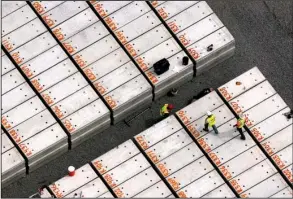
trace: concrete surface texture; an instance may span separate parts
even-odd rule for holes
[[[268,1],[264,1],[264,4],[268,7],[269,11],[273,14],[273,16],[288,33],[289,34],[293,37],[293,23],[292,18],[293,12],[292,14],[293,6],[293,2],[291,1],[275,1],[272,0]]]
[[[172,98],[166,96],[153,103],[151,108],[131,122],[131,127],[121,122],[81,144],[81,145],[68,152],[16,182],[13,183],[1,191],[4,198],[11,197],[27,197],[35,193],[40,186],[44,184],[49,184],[59,179],[67,173],[68,166],[73,165],[76,169],[108,151],[154,124],[159,116],[159,108],[165,103],[173,103],[176,111],[184,107],[192,96],[196,94],[204,88],[208,87],[212,87],[216,88],[220,86],[251,68],[257,66],[279,94],[291,108],[293,107],[292,96],[293,86],[292,81],[293,77],[292,72],[292,33],[290,36],[290,29],[284,28],[286,24],[292,24],[292,16],[287,18],[291,11],[289,8],[292,2],[288,1],[278,1],[278,3],[271,3],[260,1],[207,1],[211,7],[235,38],[236,42],[236,54],[230,59],[197,77],[190,82],[182,86],[179,90],[178,95]],[[282,5],[281,9],[277,5]]]

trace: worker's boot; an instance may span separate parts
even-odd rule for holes
[[[283,113],[283,115],[288,119],[286,120],[290,120],[291,119],[293,114],[291,113],[293,112],[286,112],[288,113]]]
[[[243,140],[246,140],[245,136],[241,136],[242,141]]]
[[[209,132],[209,130],[204,128],[203,127],[203,131]]]

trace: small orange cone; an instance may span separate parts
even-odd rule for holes
[[[69,166],[68,168],[69,176],[74,176],[75,174],[75,168],[73,166]]]

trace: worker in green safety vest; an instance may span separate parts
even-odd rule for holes
[[[202,130],[209,132],[209,127],[212,127],[215,133],[218,134],[218,131],[216,125],[216,118],[214,114],[213,114],[209,111],[207,111],[207,118],[205,120],[204,129]]]
[[[238,120],[237,118],[237,123],[232,127],[236,127],[241,136],[241,139],[244,140],[246,139],[242,129],[244,127],[245,123],[245,119],[243,119],[243,114],[240,114]]]
[[[160,115],[164,117],[168,117],[171,111],[174,107],[174,105],[172,104],[163,104],[165,105],[161,108],[160,113]]]

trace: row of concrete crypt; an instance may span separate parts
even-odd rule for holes
[[[153,101],[165,95],[171,88],[178,87],[233,55],[235,48],[234,38],[205,1],[149,1],[106,1],[102,2],[64,1],[8,1],[2,4],[2,185],[6,185],[27,175],[34,170],[137,111],[137,107],[144,108],[150,106]],[[147,130],[88,164],[75,171],[75,175],[66,177],[44,189],[42,196],[71,197],[80,194],[84,197],[178,197],[225,196],[229,197],[242,196],[267,196],[292,195],[292,120],[287,120],[282,114],[288,111],[288,107],[256,67],[235,79],[243,84],[236,85],[234,80]],[[202,131],[205,115],[208,110],[216,115],[219,135]],[[246,141],[240,140],[237,132],[232,128],[240,111],[246,113]],[[170,69],[159,76],[155,73],[153,65],[165,57],[170,63]],[[188,57],[188,64],[182,64],[182,57]],[[160,126],[166,126],[166,130],[158,133]],[[238,165],[245,159],[246,164]],[[203,189],[193,189],[201,185]]]
[[[67,175],[59,180],[47,186],[42,187],[41,198],[54,197],[62,198],[83,197],[108,198],[106,197],[165,198],[181,197],[186,198],[224,198],[245,197],[278,198],[292,198],[292,118],[288,119],[284,114],[290,111],[286,104],[256,67],[255,67],[212,92],[135,136],[134,138],[127,141]],[[206,111],[211,111],[216,117],[216,123],[219,133],[215,134],[211,129],[209,133],[203,130]],[[246,140],[241,140],[239,134],[234,125],[240,112],[245,114],[245,134]]]
[[[57,156],[67,151],[93,136],[137,111],[137,107],[143,108],[151,105],[152,101],[164,95],[172,88],[177,87],[190,80],[195,76],[219,63],[233,55],[235,47],[234,39],[227,29],[211,9],[206,2],[178,2],[108,1],[102,2],[66,1],[34,1],[30,2],[20,1],[4,1],[2,7],[2,147],[2,183],[5,185],[49,162]],[[160,75],[155,74],[153,64],[165,57],[169,62],[170,66],[168,71]],[[188,57],[188,64],[182,64],[183,57]],[[212,44],[212,48],[206,48]]]

